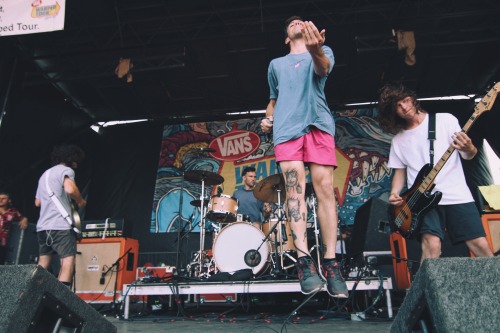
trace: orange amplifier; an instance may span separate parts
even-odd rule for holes
[[[80,298],[89,303],[106,303],[110,302],[114,299],[119,301],[122,294],[123,285],[132,283],[136,277],[136,271],[138,259],[139,244],[137,240],[129,238],[119,237],[107,238],[103,240],[99,238],[91,238],[83,239],[77,243],[77,248],[75,278],[75,292]],[[116,294],[114,294],[115,290],[116,285]]]
[[[407,259],[408,259],[406,240],[399,232],[395,232],[390,234],[390,245],[393,256],[393,266],[394,270],[395,282],[394,280],[395,289],[406,289],[410,288],[411,284],[411,277],[410,270]]]
[[[486,238],[488,242],[490,248],[493,253],[497,255],[500,250],[500,214],[484,214],[481,219],[482,219],[483,226],[486,234]]]
[[[136,271],[136,280],[145,283],[151,283],[164,282],[172,279],[175,270],[175,266],[165,266],[161,267],[138,267]]]

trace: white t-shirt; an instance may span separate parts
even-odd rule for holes
[[[48,170],[40,177],[39,181],[36,196],[41,202],[40,216],[37,225],[37,231],[50,230],[66,230],[71,228],[69,224],[59,210],[50,197],[47,189],[45,180]],[[70,168],[60,164],[49,169],[50,171],[50,175],[48,182],[50,187],[68,213],[70,215],[71,209],[70,200],[64,189],[64,180],[66,176],[73,180],[75,179],[75,172]]]
[[[428,139],[428,128],[429,116],[427,113],[424,120],[418,127],[408,130],[404,130],[393,137],[390,152],[388,166],[394,169],[406,168],[407,176],[407,185],[409,189],[413,184],[418,173],[424,165],[430,163],[430,158],[429,153],[430,143]],[[443,193],[440,205],[446,205],[473,202],[473,198],[469,189],[466,183],[460,156],[458,151],[454,151],[445,164],[439,172],[435,179],[435,187],[432,192],[439,191]],[[434,142],[434,165],[436,165],[452,143],[452,135],[456,132],[462,131],[457,119],[451,114],[445,113],[438,113],[436,116],[436,139]]]

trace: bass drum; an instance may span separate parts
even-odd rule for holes
[[[265,236],[259,229],[248,223],[241,222],[227,225],[220,232],[216,238],[212,247],[213,257],[217,268],[222,272],[234,273],[239,270],[246,269],[251,269],[254,275],[258,275],[264,272],[269,266],[270,243],[267,240],[263,242]],[[248,256],[250,250],[258,250],[259,246],[260,262],[256,262],[254,267],[249,266],[245,260],[245,256]]]

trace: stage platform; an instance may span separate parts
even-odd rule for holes
[[[189,295],[212,294],[225,294],[229,293],[242,294],[265,293],[285,293],[295,292],[300,293],[300,286],[298,280],[269,280],[263,281],[256,280],[252,281],[237,281],[215,282],[180,282],[158,283],[145,283],[127,284],[123,285],[124,309],[124,318],[129,319],[130,303],[130,296],[136,296],[161,295]],[[354,289],[358,291],[377,290],[381,287],[385,290],[389,318],[393,317],[391,294],[393,287],[391,278],[384,278],[381,286],[380,280],[376,278],[370,278],[357,281],[347,281],[347,285],[350,292]],[[326,292],[324,288],[321,292]]]

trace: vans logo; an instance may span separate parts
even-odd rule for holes
[[[234,130],[224,134],[216,138],[210,142],[209,147],[214,149],[217,151],[209,153],[211,156],[217,159],[225,161],[235,161],[240,160],[250,155],[259,148],[261,140],[259,135],[254,132],[241,130]]]

